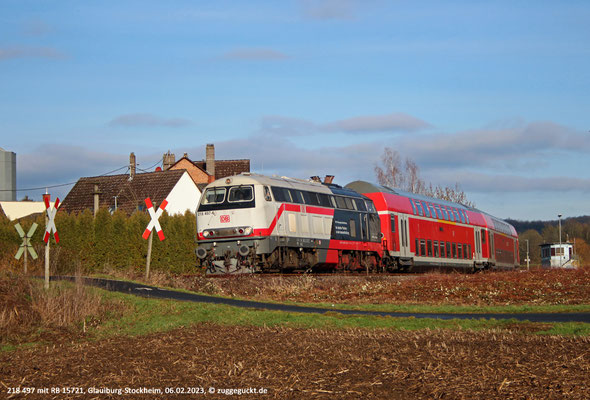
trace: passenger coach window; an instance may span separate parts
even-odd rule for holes
[[[442,213],[439,206],[437,205],[435,205],[435,210],[436,208],[437,215],[439,219],[443,219]]]
[[[421,201],[422,208],[423,206],[424,212],[426,217],[430,217],[430,214],[429,209],[426,203],[422,202]]]
[[[450,220],[450,221],[454,222],[455,220],[452,210],[449,208],[447,208]]]
[[[415,215],[417,214],[416,207],[413,201],[414,200],[410,200],[410,203],[412,207],[413,213]]]
[[[223,203],[224,199],[225,199],[226,189],[222,187],[219,187],[215,188],[209,188],[205,193],[202,204],[214,204]]]
[[[424,215],[421,204],[417,201],[416,200],[416,205],[418,212],[419,215],[422,216]]]
[[[253,200],[253,186],[238,186],[230,188],[229,192],[228,201],[231,202],[238,202],[249,201]]]

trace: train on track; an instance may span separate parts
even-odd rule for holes
[[[480,210],[460,204],[415,194],[362,181],[355,181],[343,187],[315,177],[309,180],[244,173],[214,181],[205,188],[197,210],[197,245],[196,253],[199,266],[205,268],[208,274],[309,271],[318,272],[386,272],[407,271],[415,267],[439,267],[474,271],[484,269],[515,269],[519,264],[517,231],[511,225]]]

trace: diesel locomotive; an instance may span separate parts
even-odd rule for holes
[[[242,174],[214,181],[205,188],[197,210],[197,262],[209,274],[306,271],[364,271],[368,272],[405,271],[417,266],[437,266],[473,270],[489,268],[512,269],[518,265],[518,239],[515,229],[507,223],[479,210],[459,204],[406,192],[361,181],[352,182],[344,187],[317,178],[306,180],[249,173]]]

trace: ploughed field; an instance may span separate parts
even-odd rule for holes
[[[562,304],[587,304],[590,300],[590,267],[575,270],[543,270],[499,272],[486,272],[473,274],[451,273],[431,273],[416,275],[375,275],[367,276],[362,274],[340,275],[247,275],[209,278],[199,275],[174,276],[164,275],[156,275],[152,283],[212,294],[262,300],[308,302],[326,302],[360,304],[372,303],[474,305],[513,305],[528,304],[539,305]]]
[[[116,337],[93,342],[38,347],[21,351],[0,353],[0,382],[5,387],[65,388],[98,389],[182,388],[186,391],[201,387],[207,394],[210,388],[265,388],[267,395],[242,395],[241,398],[320,399],[344,398],[351,399],[463,398],[468,399],[495,398],[586,399],[590,389],[588,377],[590,373],[590,338],[570,338],[528,335],[503,331],[462,331],[428,330],[417,331],[349,330],[310,330],[276,327],[238,327],[200,324],[195,326],[141,337]],[[226,395],[175,395],[159,396],[139,394],[126,398],[224,398]],[[26,398],[121,398],[117,395],[48,395],[32,395]]]

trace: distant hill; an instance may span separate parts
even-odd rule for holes
[[[533,221],[524,221],[509,219],[504,220],[512,225],[513,225],[516,230],[519,234],[531,229],[541,232],[545,226],[550,225],[558,226],[560,220],[553,220],[543,221],[539,220]],[[584,224],[590,224],[590,216],[581,216],[577,217],[573,217],[562,219],[562,226],[568,221],[575,221]]]

